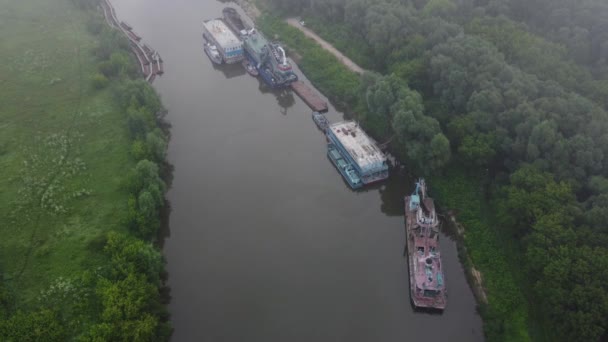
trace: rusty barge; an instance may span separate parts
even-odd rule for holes
[[[301,81],[295,81],[290,84],[292,90],[315,112],[324,113],[328,111],[328,106],[327,102],[320,98],[320,96],[311,88],[307,85]]]
[[[441,261],[439,243],[439,228],[440,222],[436,213],[433,199],[427,196],[425,180],[420,178],[416,183],[415,191],[409,196],[405,196],[405,220],[407,243],[408,261],[410,281],[410,292],[411,300],[415,308],[444,311],[447,303],[447,291]]]

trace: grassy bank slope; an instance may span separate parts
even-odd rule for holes
[[[17,305],[27,305],[49,284],[60,277],[68,278],[85,269],[91,269],[99,263],[99,257],[87,248],[90,242],[108,230],[121,229],[120,221],[126,216],[128,192],[122,188],[126,175],[133,163],[129,156],[129,142],[125,116],[118,110],[108,91],[100,92],[91,89],[89,78],[94,73],[96,61],[92,52],[97,40],[86,31],[87,15],[68,0],[45,1],[33,0],[29,1],[3,1],[0,10],[0,60],[0,104],[0,168],[2,172],[0,185],[0,266],[11,288],[19,290],[15,292]]]

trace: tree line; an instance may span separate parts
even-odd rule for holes
[[[374,0],[267,0],[267,4],[277,13],[304,16],[308,25],[337,45],[362,47],[345,52],[372,72],[361,77],[356,93],[343,97],[358,120],[380,141],[390,140],[392,151],[417,174],[436,174],[451,178],[451,169],[461,169],[488,184],[485,194],[492,208],[492,224],[485,228],[495,234],[506,237],[516,245],[518,269],[526,275],[520,286],[520,302],[529,301],[535,316],[542,316],[544,333],[553,340],[596,340],[608,338],[608,229],[606,225],[608,214],[608,80],[608,3],[600,0],[523,1],[519,0]],[[486,336],[491,340],[503,340],[509,336],[529,337],[526,319],[515,319],[507,314],[514,302],[494,300],[490,293],[490,310],[484,315]],[[281,40],[289,34],[277,31]],[[287,43],[298,50],[297,41]]]

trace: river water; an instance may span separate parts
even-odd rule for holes
[[[172,124],[168,158],[174,168],[172,186],[167,195],[171,204],[170,231],[164,246],[172,298],[169,307],[174,329],[173,341],[483,341],[481,321],[475,310],[475,302],[457,257],[456,246],[447,236],[441,236],[442,257],[449,295],[447,310],[441,315],[414,312],[410,303],[407,266],[404,255],[403,195],[413,190],[411,179],[394,170],[388,183],[357,192],[350,191],[326,156],[325,139],[312,121],[308,107],[294,94],[271,92],[258,80],[248,75],[240,66],[214,67],[202,50],[201,20],[220,16],[225,3],[209,0],[113,0],[118,17],[132,25],[143,40],[160,53],[165,63],[165,74],[153,83],[169,112],[167,119]],[[340,121],[342,116],[333,109],[327,115],[330,121]]]

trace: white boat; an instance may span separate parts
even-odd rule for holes
[[[222,64],[223,60],[216,46],[207,42],[204,43],[204,48],[205,52],[214,64]]]

